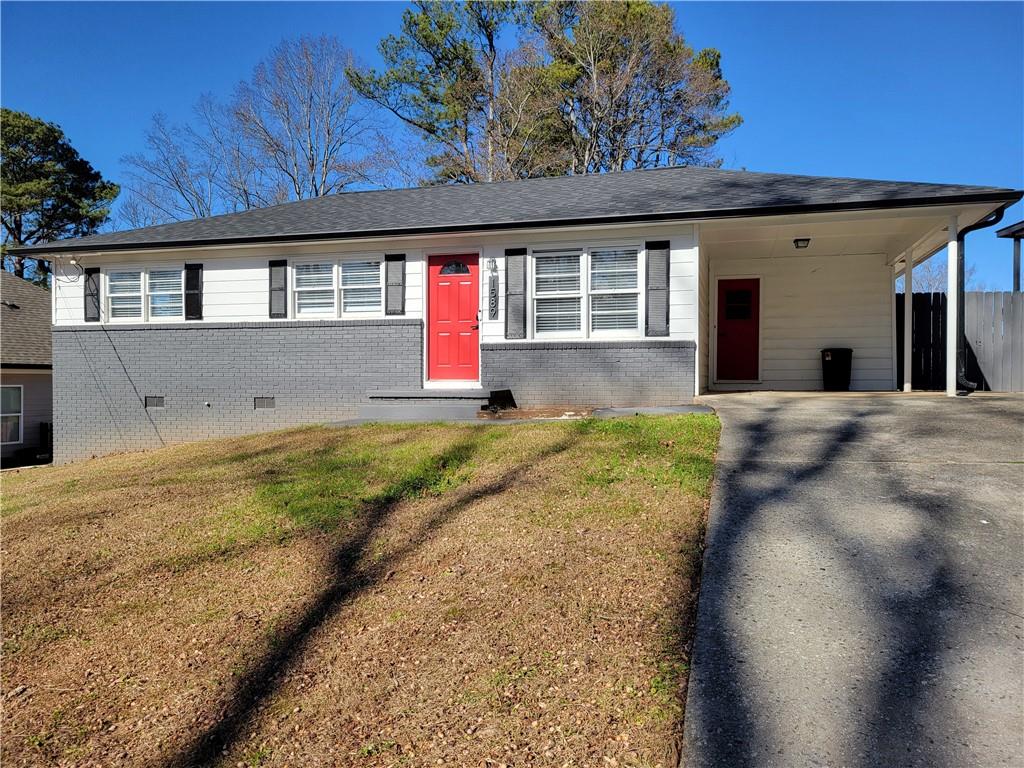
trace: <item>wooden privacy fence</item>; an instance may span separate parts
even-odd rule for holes
[[[967,341],[966,377],[979,385],[979,391],[1024,392],[1024,292],[966,292],[965,297],[965,334]],[[945,390],[946,296],[942,293],[914,293],[913,298],[912,353],[911,382],[914,389],[927,390]],[[903,359],[903,318],[904,294],[896,294],[897,353],[897,377],[900,389],[904,382]]]

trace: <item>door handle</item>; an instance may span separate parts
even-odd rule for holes
[[[475,324],[470,326],[472,330],[477,330],[479,329],[479,325],[477,324]]]

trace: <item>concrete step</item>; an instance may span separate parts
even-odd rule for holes
[[[480,412],[482,405],[486,405],[487,399],[483,398],[482,402],[464,401],[443,401],[389,400],[375,399],[371,403],[358,405],[357,418],[375,421],[396,422],[418,422],[475,420]]]
[[[383,390],[366,393],[372,403],[402,403],[413,404],[420,403],[443,404],[467,404],[486,405],[490,397],[490,391],[481,389],[419,389],[415,390]]]

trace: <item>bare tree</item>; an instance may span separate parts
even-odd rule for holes
[[[368,142],[373,123],[344,75],[353,58],[336,38],[324,36],[282,42],[264,61],[257,65],[250,79],[239,84],[230,102],[222,103],[205,94],[197,102],[192,119],[187,125],[172,125],[164,115],[156,115],[146,137],[146,151],[124,157],[130,193],[119,217],[124,224],[134,226],[188,219],[267,206],[278,203],[336,193],[367,178],[369,167]]]
[[[914,293],[945,293],[948,286],[947,261],[945,254],[938,254],[914,266],[913,289]],[[965,285],[968,290],[982,291],[986,290],[985,284],[976,279],[976,267],[968,264],[965,269]],[[896,281],[896,292],[905,292],[903,276]]]
[[[250,81],[239,84],[232,107],[241,134],[256,151],[258,164],[286,184],[290,199],[301,199],[335,193],[355,182],[366,180],[367,165],[362,156],[366,135],[372,127],[366,110],[344,74],[353,63],[352,54],[334,37],[322,36],[282,42],[265,61],[257,65]]]

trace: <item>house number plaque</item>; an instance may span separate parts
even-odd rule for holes
[[[490,274],[488,282],[488,319],[495,320],[498,318],[498,274]]]

